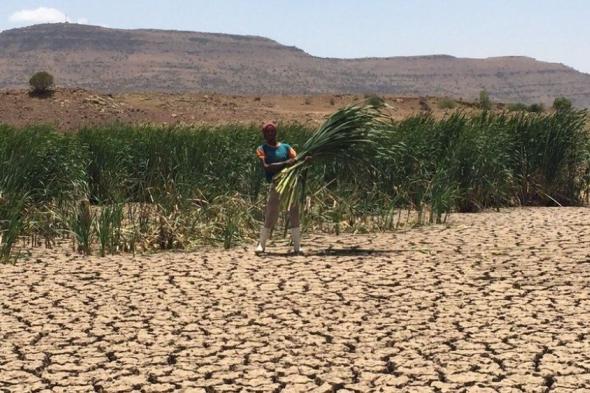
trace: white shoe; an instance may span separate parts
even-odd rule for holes
[[[264,253],[265,251],[265,247],[264,249],[260,243],[259,242],[255,249],[255,253],[257,254]]]
[[[255,251],[256,254],[263,253],[265,252],[266,242],[270,235],[270,229],[266,228],[263,225],[260,232],[260,239]]]

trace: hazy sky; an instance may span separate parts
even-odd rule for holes
[[[524,55],[546,61],[563,63],[590,74],[590,0],[306,0],[79,0],[0,0],[0,30],[43,22],[69,21],[118,28],[150,28],[232,33],[265,36],[283,44],[296,46],[315,56],[344,58],[401,56],[435,54],[448,54],[460,57],[483,57],[509,55]]]

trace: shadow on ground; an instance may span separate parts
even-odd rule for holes
[[[355,247],[343,248],[335,248],[329,247],[324,249],[310,250],[305,252],[302,256],[310,257],[319,256],[323,257],[330,256],[334,257],[351,256],[381,255],[390,254],[392,250],[376,249]],[[264,252],[266,253],[259,255],[263,257],[286,257],[295,256],[296,254],[292,252]]]

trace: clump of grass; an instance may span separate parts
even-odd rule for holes
[[[2,196],[0,199],[0,261],[5,263],[11,261],[11,253],[24,226],[25,215],[24,211],[28,197],[28,195],[7,196]]]
[[[225,249],[232,248],[246,239],[252,239],[256,231],[259,227],[257,223],[253,218],[252,210],[253,206],[247,203],[237,194],[233,195],[221,196],[215,199],[207,213],[209,220],[214,223],[213,230],[210,237],[215,241],[222,244]]]
[[[107,252],[113,254],[119,252],[122,248],[123,241],[122,240],[123,204],[115,203],[102,207],[100,213],[95,221],[95,232],[99,241],[100,251],[100,255],[104,257]]]
[[[94,232],[93,233],[95,216],[91,209],[90,204],[88,200],[81,200],[77,207],[72,213],[69,224],[71,233],[74,235],[75,243],[78,252],[87,255],[91,255]]]
[[[527,112],[529,111],[529,107],[526,104],[522,103],[510,103],[512,104],[508,104],[507,107],[508,111],[513,112]]]
[[[457,104],[455,100],[446,97],[441,99],[440,99],[438,103],[438,107],[441,109],[452,109],[456,108]]]

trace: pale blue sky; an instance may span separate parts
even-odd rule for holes
[[[283,44],[296,46],[315,56],[341,58],[403,56],[433,54],[448,54],[460,57],[485,57],[507,55],[526,55],[545,61],[563,63],[590,74],[590,0],[312,0],[91,0],[85,1],[63,0],[0,0],[0,30],[31,24],[41,19],[57,20],[66,14],[69,20],[117,28],[155,28],[255,35],[269,37]],[[25,10],[37,10],[41,7],[46,8],[35,13],[19,12]]]

